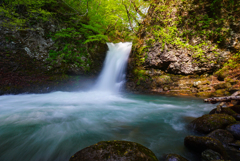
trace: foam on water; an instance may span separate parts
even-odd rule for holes
[[[163,154],[170,153],[176,153],[182,155],[190,160],[196,160],[192,154],[185,149],[183,143],[184,137],[190,133],[185,129],[186,121],[183,119],[188,116],[199,116],[212,109],[214,105],[203,104],[202,100],[183,98],[157,96],[137,95],[119,93],[120,88],[124,81],[124,72],[126,65],[127,59],[131,50],[131,43],[122,43],[116,44],[108,43],[109,49],[103,70],[94,89],[89,91],[69,92],[54,92],[46,94],[33,94],[11,95],[0,96],[0,161],[13,161],[17,160],[26,161],[52,161],[67,160],[77,151],[100,141],[109,140],[125,140],[137,142],[149,148],[159,157]]]

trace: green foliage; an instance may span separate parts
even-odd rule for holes
[[[145,31],[148,32],[146,39],[146,44],[150,47],[157,42],[162,45],[162,51],[166,50],[165,49],[165,45],[167,48],[169,45],[174,48],[182,48],[191,53],[196,63],[203,62],[207,62],[209,59],[207,51],[211,52],[215,57],[219,58],[219,52],[221,47],[228,41],[231,34],[230,28],[227,27],[234,22],[238,23],[237,22],[238,15],[240,15],[240,1],[232,0],[193,0],[178,0],[170,1],[165,0],[161,1],[151,1],[151,5],[150,9],[152,13],[145,23]],[[140,49],[136,57],[139,60],[136,62],[140,62],[145,56]],[[140,48],[147,47],[144,43]],[[136,65],[140,66],[144,63],[138,63]],[[213,61],[209,63],[218,63]]]
[[[237,52],[239,53],[234,54],[231,59],[227,60],[229,61],[225,63],[224,66],[224,67],[232,69],[235,69],[240,67],[240,51]]]

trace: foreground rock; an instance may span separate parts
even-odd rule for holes
[[[207,137],[208,137],[218,140],[224,145],[228,145],[228,143],[230,143],[234,141],[234,139],[233,135],[229,132],[225,130],[219,129],[216,130],[207,135]]]
[[[221,112],[219,113],[223,114],[227,114],[232,116],[233,115],[238,114],[230,108],[222,108]],[[213,114],[217,113],[217,108],[215,108],[209,112],[209,114]]]
[[[69,161],[105,161],[109,160],[114,161],[129,161],[127,160],[136,161],[158,161],[158,160],[153,152],[147,148],[137,143],[126,141],[101,141],[103,142],[98,142],[98,143],[83,149],[79,151],[72,156]]]
[[[202,161],[207,161],[218,160],[222,160],[223,159],[221,155],[217,152],[214,151],[210,149],[205,150],[204,152],[202,152],[201,156],[202,154]]]
[[[163,161],[189,161],[187,159],[177,154],[168,154],[165,158],[165,160]]]
[[[188,148],[197,152],[202,152],[208,149],[210,149],[214,151],[219,153],[220,154],[225,158],[227,158],[227,154],[221,142],[215,139],[208,137],[191,136],[187,136],[184,140],[184,145]]]
[[[227,126],[226,130],[233,134],[233,135],[236,139],[240,139],[240,123],[238,123],[231,125]]]
[[[203,115],[203,116],[198,118],[194,120],[190,123],[189,127],[196,131],[203,133],[208,133],[214,130],[219,129],[223,129],[227,126],[236,122],[236,119],[233,117],[226,114],[213,114],[209,115]]]

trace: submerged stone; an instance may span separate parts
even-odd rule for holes
[[[203,133],[208,133],[214,130],[219,129],[223,129],[228,125],[232,124],[236,122],[236,119],[233,117],[229,115],[225,114],[207,114],[192,121],[189,125],[189,127],[196,131]]]
[[[70,161],[109,161],[107,160],[116,161],[130,161],[128,160],[135,161],[158,161],[158,160],[153,152],[140,144],[134,142],[124,141],[101,141],[96,144],[92,145],[81,150],[74,154],[69,160]]]

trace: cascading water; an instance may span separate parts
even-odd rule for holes
[[[105,60],[103,69],[94,88],[94,90],[112,92],[118,92],[125,81],[125,71],[127,63],[127,60],[131,51],[132,46],[132,42],[127,42],[123,43],[121,42],[116,44],[112,43],[107,43],[109,50],[107,53],[107,56]]]
[[[119,44],[108,43],[109,48],[103,70],[93,90],[88,91],[68,92],[55,92],[44,94],[32,94],[10,95],[0,96],[0,161],[13,161],[17,160],[24,161],[57,161],[68,160],[75,152],[100,141],[109,140],[124,140],[137,142],[149,148],[159,157],[168,153],[176,153],[182,155],[190,160],[199,161],[198,157],[191,154],[188,150],[184,148],[183,139],[190,133],[185,129],[187,116],[198,117],[208,112],[214,105],[210,106],[203,103],[202,100],[185,98],[141,95],[127,94],[129,93],[113,94],[119,90],[120,86],[124,81],[124,70],[125,70],[132,43],[117,43]]]

